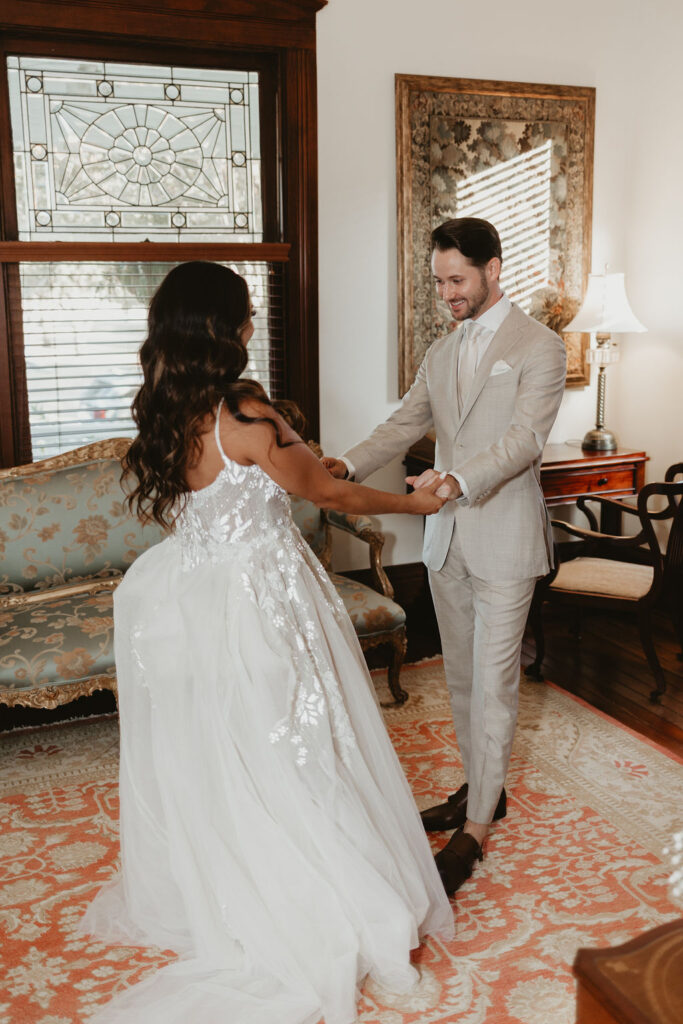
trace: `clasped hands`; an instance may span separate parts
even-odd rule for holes
[[[431,468],[424,471],[419,476],[409,476],[405,478],[406,483],[411,486],[416,490],[426,486],[432,485],[436,478],[442,479],[443,483],[438,487],[434,493],[439,497],[445,498],[447,500],[454,500],[461,496],[462,492],[460,485],[453,476],[445,472],[439,472]]]
[[[404,481],[416,490],[433,484],[437,477],[444,481],[435,491],[436,496],[449,500],[453,500],[459,497],[462,493],[460,486],[454,477],[449,474],[429,468],[417,476],[407,476]],[[324,467],[335,477],[339,479],[345,478],[347,474],[347,466],[341,459],[330,457],[323,457],[321,461]]]

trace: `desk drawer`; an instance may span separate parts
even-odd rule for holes
[[[591,494],[624,494],[635,493],[634,466],[611,466],[598,469],[593,469],[585,471],[565,470],[542,472],[541,481],[544,495],[548,501],[570,501],[582,495]]]

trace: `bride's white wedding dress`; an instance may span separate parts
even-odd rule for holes
[[[354,630],[325,572],[293,524],[287,494],[257,466],[244,467],[225,457],[215,434],[225,466],[212,485],[190,495],[172,536],[140,557],[129,570],[115,595],[116,651],[121,732],[121,872],[88,908],[83,927],[101,940],[176,950],[181,958],[119,995],[94,1015],[97,1022],[156,1024],[318,1024],[348,1024],[355,1020],[358,989],[367,974],[392,991],[407,991],[418,978],[409,954],[426,932],[451,937],[454,922],[410,791],[385,729]]]

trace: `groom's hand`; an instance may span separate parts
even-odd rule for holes
[[[435,492],[437,496],[451,500],[460,497],[462,493],[460,486],[452,475],[445,473],[440,473],[432,469],[428,469],[418,476],[409,476],[405,478],[406,483],[413,487],[416,490],[431,484],[439,477],[443,482]]]
[[[340,479],[345,479],[348,473],[348,469],[345,463],[340,459],[329,457],[323,457],[321,461],[323,465],[333,477]]]

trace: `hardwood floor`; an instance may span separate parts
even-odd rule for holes
[[[666,677],[667,689],[659,704],[652,704],[649,698],[654,682],[641,645],[635,619],[604,612],[593,612],[582,617],[579,640],[560,610],[545,607],[543,619],[546,642],[546,653],[543,668],[544,677],[643,735],[683,757],[683,661],[678,657],[681,653],[669,621],[662,615],[656,618],[654,637],[656,649]],[[523,643],[522,661],[525,666],[534,660],[536,648],[528,630]]]

